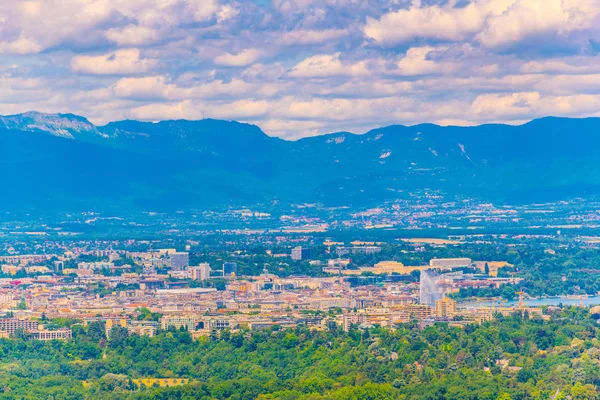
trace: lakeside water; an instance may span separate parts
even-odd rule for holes
[[[579,306],[580,304],[588,307],[598,305],[600,305],[600,296],[592,296],[583,298],[575,297],[538,298],[526,299],[523,300],[524,306],[534,307],[541,306],[557,306],[561,304],[565,306],[572,305]],[[491,307],[493,301],[489,300],[484,301],[475,301],[460,303],[460,306],[468,308],[472,308]],[[516,300],[503,302],[502,306],[507,308],[514,306],[518,306],[518,299]],[[498,308],[500,303],[497,299],[495,302],[495,307]]]

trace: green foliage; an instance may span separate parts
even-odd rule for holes
[[[464,328],[438,324],[419,330],[409,323],[396,329],[376,328],[364,331],[316,330],[301,326],[294,329],[224,332],[196,341],[185,331],[160,332],[156,337],[129,336],[123,327],[112,328],[108,341],[104,335],[104,324],[73,325],[73,340],[43,342],[28,340],[24,337],[0,340],[0,397],[8,399],[52,398],[63,399],[257,399],[392,399],[419,400],[423,399],[490,400],[569,398],[576,399],[597,399],[600,382],[600,332],[594,320],[585,309],[566,308],[552,314],[549,320],[524,318],[519,314]],[[138,378],[188,378],[190,382],[167,387],[152,385],[138,387],[131,381]]]

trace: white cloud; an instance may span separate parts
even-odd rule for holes
[[[282,106],[277,109],[275,115],[295,119],[320,119],[332,121],[343,121],[367,119],[375,118],[383,114],[392,114],[408,108],[415,103],[410,98],[394,97],[386,97],[388,98],[370,99],[325,99],[315,98],[303,101],[296,101],[291,99],[287,99],[283,102]]]
[[[418,47],[416,48],[410,48],[402,59],[396,63],[397,71],[391,71],[401,75],[408,76],[412,76],[432,74],[438,72],[442,72],[447,73],[452,71],[456,68],[454,64],[445,62],[436,62],[428,58],[431,53],[437,50],[445,50],[445,48],[438,49],[431,47]]]
[[[226,21],[233,18],[239,14],[239,10],[229,5],[223,5],[219,10],[216,15],[217,17],[217,21],[220,23],[224,21]]]
[[[340,57],[341,53],[337,53],[330,55],[315,55],[304,60],[294,66],[288,75],[297,78],[320,78],[338,76],[359,76],[369,74],[369,69],[366,61],[352,62],[341,62]]]
[[[195,21],[204,21],[213,17],[219,10],[219,3],[215,0],[189,0],[186,4],[186,12],[191,14],[191,15]]]
[[[130,113],[131,117],[140,120],[154,121],[180,119],[200,119],[204,118],[204,115],[190,100],[177,103],[156,103],[148,104],[138,107],[132,109]]]
[[[132,75],[145,73],[157,65],[157,60],[140,58],[140,49],[131,48],[127,49],[119,50],[113,53],[96,56],[89,56],[83,55],[73,57],[71,63],[72,70],[76,72],[100,75]]]
[[[117,97],[124,98],[149,99],[159,99],[157,98],[171,99],[178,98],[177,93],[177,88],[175,85],[166,83],[166,78],[162,76],[146,76],[148,77],[130,78],[123,78],[117,81],[113,87],[113,91]]]
[[[160,36],[159,32],[155,29],[148,27],[131,24],[124,27],[109,29],[106,33],[106,37],[120,46],[138,46],[155,42]]]
[[[600,13],[600,1],[596,0],[516,0],[504,13],[490,16],[483,31],[478,35],[478,39],[486,46],[493,47],[514,43],[528,36],[548,32],[555,32],[561,34],[590,28]]]
[[[363,131],[373,127],[395,123],[443,122],[464,125],[486,122],[522,121],[546,114],[573,116],[600,115],[600,66],[589,38],[600,38],[600,0],[464,0],[460,1],[356,0],[274,0],[271,7],[233,0],[3,0],[0,7],[0,112],[32,110],[79,113],[101,122],[125,118],[158,119],[211,117],[252,121],[274,135],[296,137],[341,130]],[[549,45],[537,46],[542,41],[556,42],[556,53]]]
[[[408,41],[417,38],[429,38],[447,40],[461,40],[480,31],[485,21],[485,16],[478,5],[471,2],[468,6],[461,8],[444,8],[439,6],[419,7],[413,7],[385,14],[380,19],[368,18],[363,31],[366,37],[385,45]]]
[[[162,0],[158,1],[136,0],[3,0],[0,4],[1,25],[0,36],[0,49],[5,52],[11,51],[18,54],[38,53],[44,50],[62,45],[85,44],[95,43],[99,37],[105,37],[121,46],[135,46],[153,42],[159,38],[159,32],[168,32],[178,39],[189,34],[186,28],[196,23],[215,24],[228,20],[237,14],[237,9],[231,5],[223,5],[217,0]]]
[[[329,29],[325,30],[296,30],[282,33],[280,32],[277,33],[277,43],[279,44],[288,46],[293,45],[308,45],[323,44],[329,42],[334,42],[348,35],[349,31],[346,29]]]
[[[223,66],[240,67],[249,65],[257,61],[261,56],[261,52],[256,49],[246,49],[236,54],[227,53],[217,56],[214,61],[215,65]]]
[[[495,47],[515,43],[529,36],[549,32],[561,34],[592,28],[600,12],[600,0],[472,0],[467,6],[456,6],[456,1],[451,1],[445,6],[434,5],[428,6],[414,5],[407,9],[401,9],[387,13],[379,18],[368,18],[363,30],[365,36],[382,45],[391,45],[421,38],[454,41],[463,41],[475,38],[487,47]]]
[[[0,42],[0,53],[5,53],[23,55],[38,53],[42,50],[42,46],[38,43],[30,39],[24,37],[20,37],[12,41]]]
[[[240,79],[233,79],[227,82],[220,80],[214,80],[206,82],[187,82],[183,85],[179,85],[175,82],[170,81],[167,77],[158,75],[157,76],[133,77],[121,78],[113,85],[112,90],[117,97],[143,100],[146,99],[162,99],[171,101],[175,100],[196,99],[234,99],[242,96],[255,95],[266,97],[271,97],[278,93],[278,87],[275,85],[257,85],[248,83]]]
[[[513,93],[504,95],[496,94],[491,94],[481,95],[476,98],[472,105],[472,109],[475,114],[483,115],[489,118],[507,117],[512,118],[522,116],[532,112],[531,111],[539,101],[542,98],[538,92],[526,92],[522,93]]]

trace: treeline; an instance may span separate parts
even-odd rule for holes
[[[553,313],[549,320],[517,314],[479,325],[469,325],[463,328],[439,324],[419,330],[416,324],[404,324],[393,330],[377,327],[368,330],[352,329],[347,333],[338,329],[318,330],[302,327],[286,330],[275,328],[262,331],[224,331],[196,341],[185,331],[162,332],[153,338],[127,335],[126,329],[117,329],[106,339],[103,323],[95,322],[88,326],[72,325],[74,339],[67,341],[38,342],[21,339],[0,339],[0,397],[4,399],[267,399],[491,399],[548,399],[552,398],[597,399],[600,382],[600,344],[596,320],[585,309],[569,308]],[[190,383],[166,388],[137,386],[133,380],[140,378],[188,378]]]

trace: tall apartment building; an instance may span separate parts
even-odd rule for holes
[[[307,248],[303,248],[302,246],[298,246],[294,248],[293,248],[291,252],[291,256],[292,260],[299,261],[304,259],[308,259],[312,258],[312,250]]]
[[[456,301],[446,297],[436,301],[435,308],[435,316],[443,318],[452,318],[456,313]]]
[[[197,266],[191,267],[188,268],[188,275],[190,279],[194,280],[198,280],[202,281],[210,279],[210,275],[211,271],[210,265],[207,263],[202,263]]]

